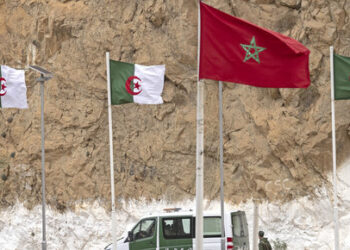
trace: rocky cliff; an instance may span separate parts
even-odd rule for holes
[[[162,105],[145,105],[127,104],[113,107],[113,128],[116,199],[136,198],[178,200],[195,197],[197,29],[197,0],[129,0],[98,0],[94,1],[72,0],[0,0],[0,63],[22,69],[33,63],[54,72],[54,78],[45,84],[46,186],[47,202],[58,209],[70,207],[77,201],[99,200],[108,207],[110,202],[110,180],[105,52],[110,51],[112,59],[141,64],[167,64]],[[310,58],[311,86],[307,89],[264,89],[230,83],[225,83],[223,87],[225,195],[226,202],[236,203],[249,199],[285,201],[310,194],[321,185],[328,185],[325,175],[332,169],[329,58],[329,46],[334,45],[337,53],[350,56],[350,1],[344,0],[337,1],[325,0],[312,1],[300,0],[206,0],[208,4],[228,13],[297,39],[311,50]],[[31,207],[41,201],[40,92],[36,73],[27,70],[26,77],[29,110],[0,109],[0,206],[10,206],[18,200]],[[205,196],[209,199],[219,199],[219,163],[218,86],[215,81],[205,81]],[[350,155],[349,125],[350,121],[349,101],[336,102],[337,151],[339,164]]]

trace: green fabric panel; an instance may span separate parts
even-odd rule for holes
[[[348,57],[338,55],[334,54],[334,96],[335,100],[343,100],[350,99],[350,58]]]
[[[111,60],[110,61],[110,71],[111,93],[111,104],[113,105],[117,105],[127,103],[132,103],[133,101],[133,96],[128,93],[125,88],[125,83],[128,78],[134,74],[134,64],[127,63]],[[133,86],[130,87],[133,89]]]

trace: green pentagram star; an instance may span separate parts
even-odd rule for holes
[[[253,35],[252,41],[251,39],[250,45],[242,44],[240,44],[242,47],[246,52],[245,59],[244,57],[244,62],[252,58],[253,59],[260,64],[259,53],[266,49],[266,48],[256,46],[255,38]]]

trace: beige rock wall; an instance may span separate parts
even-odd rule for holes
[[[19,68],[33,63],[42,66],[56,74],[45,86],[45,113],[47,202],[59,209],[70,207],[77,201],[99,199],[104,206],[110,205],[110,185],[105,54],[109,50],[113,59],[142,64],[166,64],[166,75],[163,97],[166,104],[154,106],[130,104],[113,107],[113,126],[116,199],[137,198],[178,200],[195,197],[195,187],[197,24],[197,0],[129,0],[97,0],[93,1],[67,0],[0,0],[0,63]],[[333,44],[337,53],[350,56],[350,23],[349,19],[350,1],[266,0],[207,0],[206,2],[221,10],[299,40],[311,50],[310,65],[312,84],[308,89],[262,89],[228,83],[224,83],[224,139],[225,197],[228,202],[236,203],[251,198],[283,201],[310,194],[319,186],[327,183],[326,176],[331,169],[331,127],[329,71],[329,46]],[[28,71],[26,75],[29,110],[1,109],[0,117],[0,206],[9,206],[18,200],[30,207],[41,201],[40,95],[35,73]],[[205,81],[205,196],[209,199],[219,199],[218,91],[217,82]],[[350,117],[348,100],[336,103],[338,164],[350,155],[349,127]]]

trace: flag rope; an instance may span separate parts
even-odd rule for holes
[[[220,157],[220,197],[221,217],[221,250],[225,250],[225,228],[224,224],[225,220],[224,211],[224,178],[223,157],[223,108],[222,85],[222,81],[219,81],[219,141],[220,147],[219,145]]]

